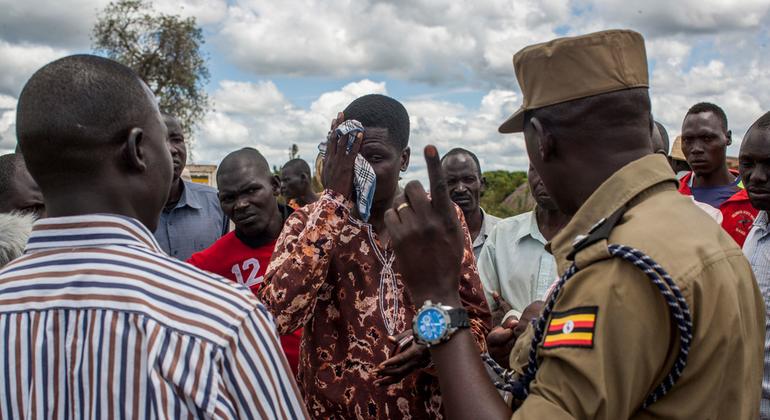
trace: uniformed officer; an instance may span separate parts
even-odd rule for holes
[[[520,378],[513,389],[526,397],[513,415],[513,419],[753,419],[758,417],[763,354],[764,326],[763,301],[748,264],[735,242],[686,198],[677,193],[674,176],[664,156],[652,154],[650,138],[654,126],[650,110],[646,54],[642,35],[632,31],[616,30],[550,41],[525,48],[514,56],[514,67],[523,95],[523,106],[499,128],[502,133],[524,132],[529,158],[559,208],[573,218],[549,245],[561,272],[569,272],[557,285],[538,325],[528,327],[514,347],[510,363]],[[411,301],[425,303],[414,319],[415,340],[428,345],[440,379],[445,414],[450,418],[508,419],[512,414],[490,382],[465,322],[457,290],[462,248],[462,230],[454,217],[433,145],[424,150],[431,183],[432,202],[417,182],[406,185],[404,199],[385,215]]]

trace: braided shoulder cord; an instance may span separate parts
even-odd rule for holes
[[[662,294],[670,310],[680,334],[680,346],[677,358],[668,375],[646,398],[643,403],[642,408],[646,408],[667,394],[681,376],[682,372],[686,366],[689,350],[693,335],[691,315],[687,304],[678,287],[664,269],[652,259],[637,249],[621,245],[611,245],[607,248],[612,256],[621,258],[631,263],[645,273]],[[495,383],[496,387],[505,391],[511,392],[516,399],[523,400],[528,396],[530,383],[534,378],[538,368],[537,359],[537,348],[543,337],[547,322],[553,310],[560,292],[566,282],[579,270],[574,263],[561,277],[555,286],[544,308],[541,316],[534,322],[534,334],[530,348],[527,366],[518,381],[513,380],[513,372],[506,371],[486,354],[482,356],[483,360],[502,378],[504,383]]]

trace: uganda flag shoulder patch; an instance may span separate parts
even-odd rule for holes
[[[590,307],[580,307],[562,312],[552,312],[543,344],[543,348],[573,347],[582,348],[593,348],[595,324],[598,313],[598,307],[594,306]]]

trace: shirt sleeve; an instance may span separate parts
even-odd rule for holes
[[[476,265],[473,251],[471,238],[461,210],[455,206],[459,217],[462,223],[464,234],[464,252],[461,270],[460,289],[460,297],[463,304],[468,313],[471,325],[470,329],[481,352],[486,352],[486,335],[488,334],[491,324],[491,316],[483,290]]]
[[[629,418],[640,407],[650,391],[668,374],[668,368],[676,355],[679,334],[672,330],[668,306],[658,290],[640,270],[621,260],[612,259],[592,264],[576,274],[564,288],[555,308],[558,313],[577,313],[595,309],[596,315],[590,333],[583,332],[585,325],[576,339],[587,340],[590,336],[590,345],[577,346],[569,341],[560,341],[553,337],[547,349],[542,340],[538,352],[539,368],[530,388],[530,394],[519,409],[514,413],[513,419],[547,418],[552,419],[580,419],[587,418],[603,420]],[[546,334],[566,334],[580,327],[579,323]],[[517,344],[513,351],[529,352],[529,342]],[[523,352],[517,359],[525,359]],[[522,338],[532,336],[526,333]]]
[[[271,317],[259,303],[257,308],[249,313],[244,319],[237,332],[230,341],[220,362],[221,371],[214,413],[224,417],[247,419],[254,418],[268,419],[309,418],[289,366],[282,352]]]
[[[314,205],[304,207],[296,211],[287,219],[266,272],[264,286],[258,292],[258,296],[274,316],[280,334],[288,334],[303,326],[309,319],[314,309],[318,292],[326,281],[330,262],[330,254],[339,241],[340,233],[347,222],[352,204],[338,193],[327,190]]]
[[[501,294],[500,282],[496,264],[496,249],[495,242],[497,235],[497,228],[493,230],[485,242],[477,261],[477,266],[481,283],[483,287],[484,293],[489,309],[493,310],[497,309],[497,305],[493,297],[494,292]]]

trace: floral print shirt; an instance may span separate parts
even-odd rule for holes
[[[351,217],[353,202],[328,189],[317,202],[297,210],[289,217],[279,238],[259,296],[274,316],[280,333],[285,334],[304,326],[300,355],[299,383],[311,415],[316,418],[442,418],[438,379],[423,369],[411,374],[399,383],[386,387],[374,386],[376,367],[394,354],[396,346],[387,339],[388,334],[397,334],[411,328],[416,309],[401,281],[398,264],[391,251],[382,249],[371,226]],[[485,338],[491,320],[475,264],[469,233],[463,222],[465,233],[465,248],[459,292],[471,322],[471,330],[481,351],[486,351]],[[391,262],[393,276],[388,276],[387,264]],[[458,208],[458,217],[463,218]]]

